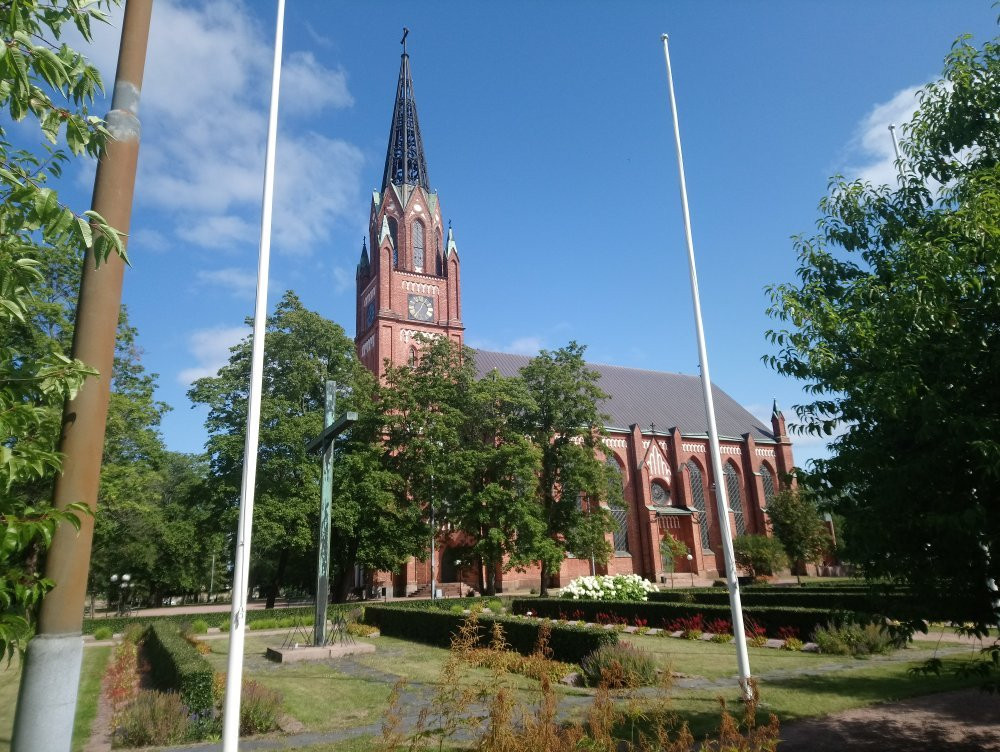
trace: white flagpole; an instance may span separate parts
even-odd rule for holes
[[[896,164],[900,182],[902,181],[903,173],[902,165],[900,161],[900,154],[896,137],[894,124],[889,124],[888,127],[894,151]]]
[[[237,544],[235,554],[227,676],[223,720],[223,752],[237,752],[239,741],[239,725],[247,600],[247,577],[249,565],[258,446],[267,304],[275,154],[285,0],[278,0],[270,107],[266,151],[257,283],[252,344],[252,363]]]
[[[708,428],[710,451],[715,482],[715,492],[731,607],[733,631],[741,686],[748,700],[752,693],[748,682],[751,677],[738,582],[736,575],[727,499],[718,437],[698,286],[681,142],[668,45],[668,34],[662,34],[662,39],[667,71],[669,94],[678,164],[682,209],[691,283],[701,374]]]

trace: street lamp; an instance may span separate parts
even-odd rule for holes
[[[127,573],[120,575],[116,574],[112,574],[110,580],[112,587],[109,594],[109,600],[108,609],[110,611],[111,603],[114,599],[115,585],[118,585],[118,592],[119,590],[118,600],[117,615],[122,616],[126,601],[128,590],[132,587],[131,582],[131,575]]]
[[[693,566],[691,562],[693,561],[693,555],[689,553],[685,556],[689,564],[689,570],[691,578],[691,586],[694,587],[694,575]]]

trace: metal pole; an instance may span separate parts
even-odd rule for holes
[[[211,604],[214,590],[214,581],[215,559],[215,553],[213,552],[211,561],[210,580],[209,595],[208,602]]]
[[[662,34],[662,39],[667,71],[669,95],[678,164],[681,201],[688,258],[702,383],[708,427],[710,452],[715,480],[716,502],[722,537],[722,542],[730,600],[734,638],[741,686],[748,700],[752,695],[752,690],[748,682],[751,677],[738,582],[736,574],[731,533],[729,522],[729,510],[723,481],[724,477],[718,438],[707,352],[701,310],[682,150],[676,102],[672,77],[667,34]]]
[[[83,647],[82,624],[94,523],[93,516],[82,516],[80,533],[64,523],[57,528],[46,561],[45,576],[56,584],[42,602],[36,636],[29,642],[22,674],[12,738],[12,750],[23,752],[68,750],[71,743]],[[75,322],[72,356],[98,371],[65,406],[59,448],[64,457],[62,471],[56,480],[53,502],[58,509],[82,500],[95,512],[96,507],[125,262],[114,253],[98,267],[91,252],[85,255]],[[91,207],[128,240],[140,137],[138,111],[144,68],[152,0],[128,0],[125,6],[114,91],[106,125],[111,135],[98,164]]]
[[[230,635],[223,719],[223,752],[237,752],[239,740],[239,724],[245,633],[247,592],[258,445],[266,321],[275,155],[285,0],[278,0],[264,179],[258,271],[252,344],[252,362],[238,531],[235,554],[232,594]]]
[[[903,174],[902,164],[900,161],[900,154],[895,133],[895,124],[889,124],[888,127],[895,155],[895,159],[900,180],[902,180]]]
[[[330,539],[330,524],[332,500],[332,471],[335,436],[324,449],[322,457],[321,498],[315,614],[314,619],[314,646],[323,646],[326,641],[327,604],[329,589]],[[336,383],[332,381],[325,381],[325,405],[324,428],[334,425],[336,406]]]
[[[431,538],[431,599],[434,600],[437,596],[437,590],[436,586],[437,578],[435,542],[435,514],[433,494],[433,488],[434,480],[432,474],[431,479],[432,496],[430,502],[430,516]]]

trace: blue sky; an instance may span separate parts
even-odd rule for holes
[[[800,386],[765,367],[766,284],[792,279],[796,261],[790,236],[813,231],[829,176],[837,173],[888,182],[893,176],[886,124],[904,122],[915,105],[914,90],[937,76],[949,46],[961,32],[991,39],[997,29],[989,2],[531,2],[287,2],[270,304],[287,288],[354,336],[354,271],[367,221],[371,190],[379,187],[399,64],[401,26],[412,29],[408,43],[430,179],[454,228],[462,261],[463,309],[468,345],[528,353],[578,340],[595,362],[696,374],[697,359],[660,33],[669,32],[713,381],[763,418],[775,397],[786,410],[805,399]],[[215,372],[252,313],[275,2],[156,0],[143,96],[143,138],[124,295],[149,369],[160,374],[159,396],[174,407],[162,426],[170,449],[198,452],[204,444],[203,411],[191,409],[185,394],[191,379]],[[119,30],[101,30],[91,53],[112,82]],[[86,165],[63,181],[64,197],[86,209],[94,168]],[[818,441],[800,438],[795,455],[799,464],[826,451]]]

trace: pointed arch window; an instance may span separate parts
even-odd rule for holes
[[[774,477],[770,468],[767,463],[763,463],[760,468],[760,472],[764,494],[765,501],[765,505],[769,503],[776,496],[776,491]]]
[[[425,246],[424,225],[419,221],[415,221],[412,226],[413,242],[413,263],[415,272],[423,272],[425,263]]]
[[[394,217],[388,216],[387,221],[390,237],[393,245],[392,260],[393,269],[398,269],[398,222]]]
[[[699,525],[701,544],[703,552],[711,553],[709,531],[709,525],[705,497],[703,476],[700,468],[694,460],[690,460],[687,464],[690,478],[690,483],[692,494],[692,504],[697,513]]]
[[[738,471],[732,462],[727,462],[724,472],[727,494],[732,512],[733,512],[736,532],[737,535],[745,535],[747,531],[746,523],[742,501]]]
[[[409,367],[415,367],[417,364],[417,355],[416,348],[411,346],[409,351],[408,362]]]
[[[608,470],[608,501],[610,514],[617,524],[617,528],[613,534],[613,544],[615,552],[625,554],[629,553],[628,540],[628,521],[627,508],[624,501],[624,481],[621,468],[616,460],[612,457],[607,457],[606,462]]]

